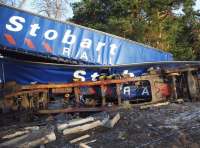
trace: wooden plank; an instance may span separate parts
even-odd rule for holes
[[[92,129],[102,125],[102,122],[99,120],[96,121],[88,124],[87,124],[80,126],[75,127],[66,129],[63,131],[63,135],[67,135],[71,134],[78,133]]]
[[[86,144],[93,143],[97,141],[96,139],[93,140],[85,142],[83,143]]]
[[[38,126],[31,126],[23,128],[26,130],[30,130],[34,131],[35,130],[39,130],[41,128]]]
[[[19,147],[35,147],[40,145],[49,143],[56,140],[56,136],[54,132],[51,132],[42,137],[38,137],[38,138],[25,142],[19,145]]]
[[[74,139],[69,142],[72,144],[82,140],[90,137],[90,135],[86,134],[88,135],[84,135],[80,137]]]
[[[118,112],[112,119],[107,122],[104,126],[109,128],[113,128],[116,123],[120,120],[120,115]]]
[[[89,146],[84,143],[80,143],[79,146],[81,148],[93,148]]]
[[[19,136],[26,134],[30,132],[29,130],[25,130],[23,131],[16,131],[15,133],[6,135],[1,138],[3,139],[9,139]]]
[[[9,147],[7,148],[11,147],[17,143],[27,138],[28,136],[28,134],[21,136],[10,140],[0,144],[0,147]]]
[[[171,102],[166,101],[168,102],[165,102],[157,103],[146,105],[140,106],[140,109],[146,109],[152,107],[157,107],[167,105]]]
[[[91,117],[89,117],[87,118],[75,120],[72,120],[66,123],[60,124],[57,125],[57,129],[60,130],[61,130],[65,129],[69,127],[78,125],[90,122],[95,120],[95,118]]]
[[[23,131],[17,131],[14,133],[3,136],[2,139],[9,139],[19,136],[29,133],[31,131],[35,130],[39,130],[39,126],[35,126],[31,127],[25,127]]]

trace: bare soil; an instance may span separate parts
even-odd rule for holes
[[[200,102],[186,102],[188,103],[178,104],[172,103],[166,106],[154,107],[146,109],[141,110],[139,107],[135,107],[127,109],[121,109],[115,112],[111,112],[111,117],[119,111],[121,118],[114,128],[110,129],[109,128],[101,127],[79,134],[67,136],[64,136],[60,133],[56,131],[57,140],[44,146],[50,148],[59,148],[78,147],[78,144],[76,145],[69,144],[69,140],[76,138],[85,134],[89,134],[92,136],[82,141],[83,142],[92,140],[96,140],[96,142],[87,144],[94,148],[130,148],[134,147],[141,148],[145,147],[158,148],[175,148],[179,147],[192,148],[196,148],[200,147]],[[69,115],[58,115],[53,117],[48,117],[48,123],[46,117],[35,117],[34,121],[28,122],[21,121],[12,121],[4,116],[0,116],[1,120],[0,137],[12,131],[18,130],[24,126],[31,125],[39,124],[42,126],[46,124],[51,124],[55,125],[64,116],[64,118],[69,117]],[[70,117],[73,118],[78,115],[74,115]],[[6,120],[7,124],[4,124]]]

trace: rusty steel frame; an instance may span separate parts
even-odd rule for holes
[[[176,87],[176,76],[177,76],[182,73],[190,71],[198,71],[200,66],[199,65],[195,67],[188,67],[177,69],[176,68],[166,69],[161,72],[157,72],[155,73],[137,77],[132,77],[116,79],[106,80],[93,81],[85,82],[79,82],[81,81],[76,82],[59,84],[41,84],[21,85],[22,86],[17,85],[18,88],[16,92],[11,93],[4,96],[4,99],[9,99],[13,97],[17,97],[21,95],[26,94],[36,93],[43,92],[48,93],[49,90],[54,89],[70,88],[74,88],[74,91],[76,106],[73,108],[60,109],[52,111],[46,110],[40,110],[39,113],[49,113],[68,112],[76,112],[95,111],[99,111],[105,109],[106,105],[106,89],[110,84],[114,84],[116,85],[116,89],[117,103],[120,107],[123,103],[120,93],[120,88],[121,84],[132,82],[141,81],[149,81],[151,89],[151,96],[152,98],[150,103],[162,102],[167,100],[166,96],[162,96],[162,95],[159,89],[159,84],[161,83],[165,84],[164,79],[165,78],[171,78],[172,80],[171,89],[174,99],[178,99]],[[82,86],[99,86],[101,91],[101,107],[89,108],[85,108],[85,109],[80,107],[80,87],[84,87]]]
[[[20,95],[32,93],[36,92],[49,92],[47,91],[51,89],[68,88],[74,88],[74,92],[76,104],[76,107],[79,107],[80,101],[80,87],[85,86],[100,86],[101,91],[102,103],[101,103],[103,108],[104,107],[106,106],[106,89],[108,85],[112,84],[116,84],[116,92],[117,100],[119,107],[122,103],[122,99],[120,93],[120,85],[124,83],[139,81],[143,81],[146,80],[150,82],[152,97],[152,102],[158,102],[166,99],[161,98],[155,86],[157,81],[160,81],[161,79],[159,75],[153,74],[155,75],[150,75],[137,77],[131,78],[132,77],[126,78],[125,78],[109,80],[91,81],[87,82],[77,82],[61,84],[40,84],[24,85],[20,86],[20,91],[6,95],[5,96],[4,98],[10,98],[16,96],[20,96]]]

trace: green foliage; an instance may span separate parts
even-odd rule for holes
[[[196,56],[194,55],[192,47],[188,47],[183,45],[179,45],[175,46],[171,52],[172,52],[175,58],[175,60],[195,60]]]
[[[79,2],[72,5],[74,12],[74,17],[71,19],[76,23],[93,28],[99,30],[110,33],[130,39],[136,41],[144,43],[152,46],[172,53],[177,60],[189,60],[200,59],[200,21],[198,16],[198,12],[194,11],[193,7],[195,4],[195,0],[152,0],[83,0]],[[183,14],[176,15],[173,10],[181,9],[182,7]]]

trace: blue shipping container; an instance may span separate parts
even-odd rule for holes
[[[37,15],[11,7],[4,5],[0,4],[0,44],[6,47],[15,48],[15,49],[19,48],[29,52],[41,53],[45,53],[69,58],[80,59],[90,62],[103,64],[108,65],[123,64],[138,63],[147,62],[164,61],[168,61],[173,60],[171,53],[164,52],[148,46],[142,44],[109,34],[85,27],[68,22],[62,22],[51,19]]]

